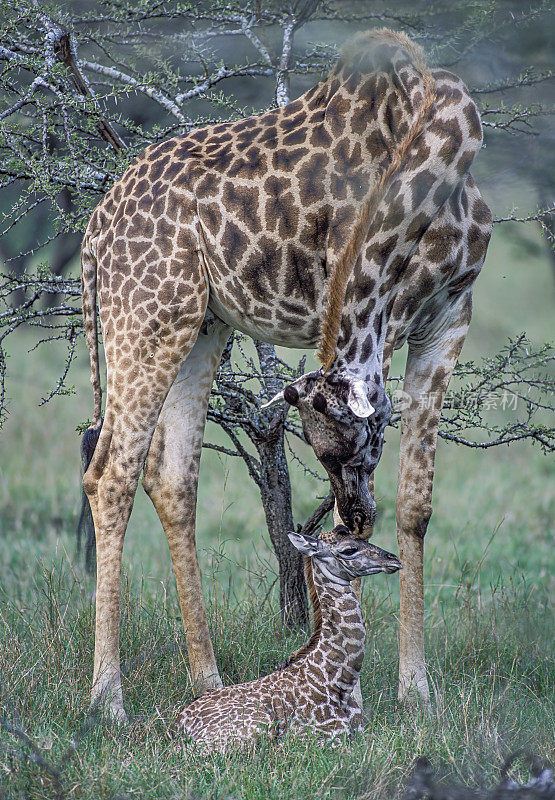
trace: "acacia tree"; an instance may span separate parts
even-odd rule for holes
[[[2,12],[0,95],[0,175],[2,220],[0,258],[5,262],[0,275],[0,425],[6,409],[6,341],[22,325],[39,327],[44,341],[67,340],[68,354],[55,385],[43,402],[70,391],[67,380],[82,332],[79,280],[72,271],[82,234],[94,206],[144,146],[210,123],[234,119],[287,102],[327,71],[336,57],[335,41],[358,29],[382,24],[405,29],[429,50],[431,63],[455,69],[478,82],[470,88],[481,110],[490,154],[500,163],[515,149],[548,136],[546,103],[542,92],[554,75],[546,65],[526,69],[516,55],[508,72],[506,60],[492,56],[492,42],[530,39],[529,52],[549,5],[540,1],[523,11],[516,2],[460,2],[447,13],[420,2],[366,3],[343,0],[257,0],[253,5],[231,0],[155,3],[109,0],[96,4],[73,2],[71,7],[6,0]],[[298,418],[282,409],[264,411],[260,406],[303,368],[280,361],[272,345],[255,341],[256,359],[246,354],[240,336],[230,339],[217,377],[208,416],[229,436],[229,447],[207,443],[209,447],[243,459],[261,494],[270,537],[279,561],[281,615],[286,623],[306,622],[306,598],[299,555],[290,547],[285,533],[294,526],[287,451],[296,459],[293,443],[303,437]],[[440,436],[468,446],[485,447],[527,438],[551,450],[554,435],[540,422],[550,384],[546,374],[553,353],[547,346],[534,350],[523,336],[517,336],[503,353],[488,357],[482,366],[460,365],[444,411]],[[482,415],[492,394],[505,392],[522,398],[523,415],[496,427]],[[539,170],[534,180],[545,206],[525,215],[510,210],[496,222],[535,221],[551,232],[550,186]],[[333,497],[328,493],[305,527],[311,531],[332,507]],[[475,64],[490,61],[485,82]],[[393,393],[394,407],[403,401]]]

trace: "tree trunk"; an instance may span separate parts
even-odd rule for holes
[[[260,490],[270,538],[278,561],[280,589],[280,607],[283,624],[290,627],[303,626],[308,622],[308,612],[303,560],[301,555],[290,543],[286,532],[294,530],[291,500],[291,488],[284,441],[284,416],[280,419],[276,417],[270,425],[266,438],[256,444],[261,463],[262,479]],[[255,342],[268,399],[284,388],[279,373],[279,367],[274,346],[262,341]]]
[[[283,427],[280,427],[270,439],[259,445],[264,484],[261,488],[261,495],[269,534],[278,563],[279,573],[279,591],[281,615],[284,626],[291,627],[305,626],[308,622],[307,598],[302,556],[290,543],[286,532],[294,530],[294,525],[291,504],[291,488],[284,446]]]

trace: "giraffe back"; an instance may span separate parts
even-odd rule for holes
[[[188,269],[185,251],[197,252],[210,287],[209,307],[222,319],[240,330],[282,345],[310,347],[318,345],[329,280],[352,237],[370,192],[391,166],[392,159],[401,144],[411,142],[409,134],[428,88],[421,75],[422,65],[408,39],[387,32],[371,32],[346,45],[341,58],[328,77],[287,106],[235,122],[206,127],[147,148],[109,192],[93,216],[87,235],[94,237],[100,263],[104,253],[116,254],[119,274],[127,268],[137,274],[156,272],[155,261],[177,258],[173,270]],[[457,156],[460,173],[467,169],[476,148],[467,147],[468,140],[481,140],[480,122],[462,81],[444,72],[434,74],[439,104],[452,110],[448,124],[442,119],[439,131],[446,159]],[[411,190],[425,196],[430,180],[429,170],[423,167]]]

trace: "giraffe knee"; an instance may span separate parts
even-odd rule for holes
[[[144,490],[156,507],[160,504],[175,501],[179,495],[181,481],[178,477],[164,476],[157,470],[145,468],[142,478],[142,484]]]
[[[151,482],[147,479],[146,487],[143,478],[143,485],[148,495],[157,508],[162,504],[172,509],[172,516],[188,516],[195,513],[197,483],[192,480],[184,480],[181,476],[177,479],[169,478],[156,480]]]
[[[151,500],[155,505],[159,503],[182,503],[184,499],[189,493],[188,479],[182,473],[183,465],[179,465],[180,469],[169,470],[168,466],[152,460],[149,457],[142,476],[142,484],[145,491]]]
[[[164,527],[183,527],[194,523],[196,508],[196,496],[197,482],[194,476],[187,477],[177,472],[163,471],[147,467],[142,478],[143,487],[153,504]]]
[[[414,502],[414,499],[405,497],[398,498],[396,516],[397,526],[398,530],[421,539],[425,536],[430,518],[432,514],[432,507],[431,502]]]
[[[175,453],[167,452],[166,441],[166,428],[162,421],[159,421],[148,455],[142,477],[142,484],[145,491],[155,506],[159,514],[162,508],[172,517],[188,516],[195,511],[198,477],[199,457],[192,455],[189,459],[175,458]]]

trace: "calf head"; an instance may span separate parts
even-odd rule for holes
[[[368,483],[381,455],[384,431],[391,414],[390,403],[382,384],[369,384],[346,372],[326,374],[319,370],[302,376],[289,385],[266,405],[282,399],[297,408],[302,422],[304,434],[329,476],[340,516],[349,529],[359,535],[368,533],[375,520],[375,503],[370,493]]]
[[[337,525],[332,531],[322,532],[318,538],[298,532],[289,532],[288,536],[293,545],[303,554],[316,560],[323,574],[334,583],[346,584],[358,578],[383,572],[390,574],[402,569],[402,564],[396,556],[354,535],[344,525]]]

